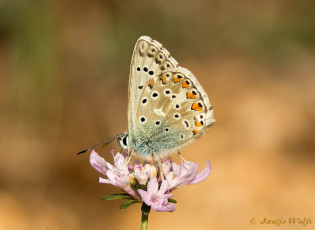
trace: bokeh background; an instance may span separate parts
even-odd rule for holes
[[[315,222],[307,226],[299,225],[270,226],[250,223],[252,217],[258,222],[265,218],[310,218],[315,221],[315,187],[314,180],[315,136],[315,5],[313,0],[246,1],[208,0],[169,1],[165,0],[120,1],[116,0],[64,1],[17,0],[7,1],[1,0],[0,5],[0,158],[0,229],[69,229],[140,229],[140,205],[135,205],[125,210],[118,210],[119,201],[106,202],[99,199],[103,195],[120,191],[114,187],[98,183],[98,174],[89,164],[88,155],[75,156],[77,152],[127,129],[127,94],[129,67],[133,46],[140,35],[148,35],[161,42],[183,66],[189,68],[197,77],[206,90],[213,105],[217,123],[204,136],[181,152],[186,158],[200,163],[202,169],[209,158],[212,164],[211,176],[201,184],[183,187],[174,192],[178,210],[172,213],[162,213],[150,212],[149,229],[262,229],[315,229]],[[113,144],[98,151],[110,161],[109,149],[119,146]],[[178,162],[176,154],[173,159]]]

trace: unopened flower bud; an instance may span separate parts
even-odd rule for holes
[[[130,184],[135,184],[136,182],[136,180],[134,176],[130,173],[129,176]]]
[[[155,166],[151,165],[150,179],[151,178],[158,176],[157,175],[157,170]]]

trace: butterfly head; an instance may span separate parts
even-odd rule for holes
[[[122,149],[128,149],[128,143],[129,145],[128,136],[128,132],[123,133],[121,136],[118,137],[118,142]]]

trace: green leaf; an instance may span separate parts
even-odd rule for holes
[[[176,203],[178,202],[174,199],[168,198],[168,202],[172,203]]]
[[[120,193],[116,194],[110,194],[102,197],[101,199],[104,200],[111,200],[126,199],[133,199],[133,197],[127,193]]]
[[[141,202],[137,200],[127,200],[123,202],[119,207],[119,209],[125,209],[132,205],[132,204],[139,203]]]

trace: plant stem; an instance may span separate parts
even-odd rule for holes
[[[151,207],[147,205],[143,202],[141,208],[142,213],[141,226],[141,230],[147,230],[148,221],[148,217],[150,212]]]

